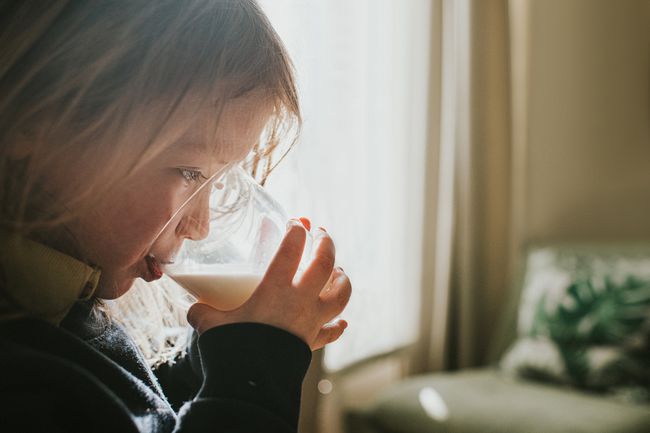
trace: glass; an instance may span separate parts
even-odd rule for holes
[[[238,165],[231,165],[219,176],[201,188],[211,188],[209,199],[209,232],[204,239],[196,240],[186,239],[171,264],[165,265],[164,270],[172,279],[200,301],[224,311],[235,309],[244,303],[252,294],[261,281],[285,234],[288,217],[280,204]],[[311,249],[311,236],[308,236],[298,273],[305,268]]]

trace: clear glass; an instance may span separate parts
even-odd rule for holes
[[[165,265],[164,271],[176,282],[200,301],[224,311],[235,309],[241,305],[249,298],[261,281],[285,234],[288,217],[280,204],[238,165],[233,165],[203,188],[211,188],[209,200],[209,233],[205,239],[184,241],[172,264]],[[308,236],[299,271],[305,268],[311,249],[311,236]]]

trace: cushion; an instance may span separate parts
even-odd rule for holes
[[[347,431],[351,433],[424,433],[452,432],[457,433],[543,433],[567,432],[578,433],[627,433],[646,432],[650,422],[650,407],[642,405],[631,405],[590,393],[511,378],[494,369],[479,369],[454,373],[422,375],[403,381],[381,393],[371,406],[347,414]]]
[[[500,364],[503,371],[523,377],[569,385],[615,395],[625,401],[650,402],[650,247],[631,246],[614,248],[556,246],[533,248],[527,256],[526,273],[518,315],[518,337],[504,356]]]

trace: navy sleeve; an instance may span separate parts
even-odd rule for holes
[[[0,357],[0,400],[0,432],[27,433],[39,433],[43,432],[62,433],[92,432],[103,433],[121,432],[128,433],[142,432],[136,425],[136,418],[131,417],[127,408],[99,380],[75,365],[50,355],[16,349],[0,344],[0,349],[7,349],[13,356],[6,358]]]
[[[187,332],[191,332],[190,343],[187,348],[187,353],[183,356],[179,357],[172,363],[165,363],[157,367],[154,372],[166,398],[174,410],[178,411],[183,404],[195,397],[203,382],[203,377],[198,345],[198,334],[189,328]]]
[[[176,432],[181,433],[206,432],[213,431],[234,433],[247,432],[266,432],[289,433],[297,430],[302,382],[311,360],[311,352],[307,344],[293,334],[272,326],[256,323],[240,323],[216,327],[203,333],[198,342],[204,379],[202,386],[194,400],[184,405],[180,411]]]

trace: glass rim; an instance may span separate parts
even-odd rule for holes
[[[212,185],[220,180],[231,169],[239,167],[239,162],[232,162],[225,165],[214,173],[207,179],[186,199],[181,204],[172,214],[154,238],[151,244],[153,245],[162,234],[181,211],[208,185]]]

